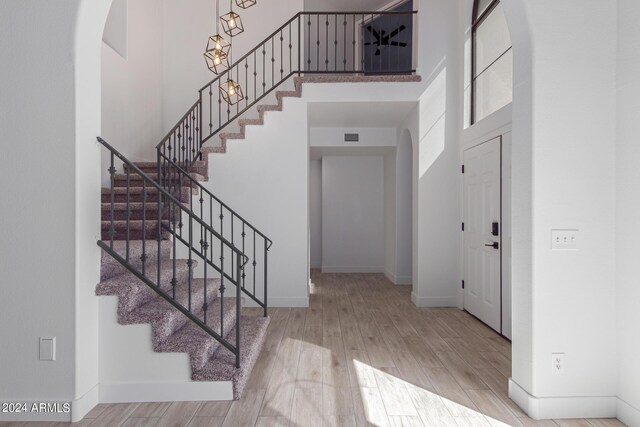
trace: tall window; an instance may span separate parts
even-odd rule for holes
[[[508,27],[500,0],[474,0],[472,35],[471,124],[479,121],[508,104],[512,101],[513,69],[513,58],[512,47]]]

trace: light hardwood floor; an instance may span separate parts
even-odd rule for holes
[[[111,426],[137,427],[156,426],[226,427],[237,426],[407,426],[441,426],[445,427],[492,426],[614,427],[624,425],[615,419],[531,421],[507,396],[507,379],[511,373],[511,344],[463,311],[455,309],[417,309],[410,301],[410,287],[393,285],[380,274],[320,274],[314,271],[312,277],[309,309],[280,308],[269,311],[272,318],[265,345],[242,399],[235,402],[182,402],[98,405],[79,425],[92,427]]]

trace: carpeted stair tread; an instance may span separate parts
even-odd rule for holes
[[[150,301],[158,296],[149,286],[132,273],[127,273],[112,277],[100,283],[96,288],[96,295],[101,296],[106,295],[119,297],[118,302],[118,316],[124,316],[134,309]],[[173,267],[172,262],[166,261],[161,264],[160,275],[160,288],[168,292],[172,287],[171,282],[173,278]],[[190,268],[187,260],[176,260],[176,266],[175,277],[179,284],[189,279]],[[146,266],[146,276],[154,283],[158,284],[157,269],[157,264],[150,260]],[[198,264],[193,260],[193,266]]]
[[[157,202],[152,203],[148,202],[144,207],[142,202],[135,202],[128,204],[131,212],[130,220],[142,220],[143,218],[147,220],[157,220],[158,216],[158,206]],[[113,218],[116,220],[126,220],[127,214],[127,204],[122,202],[113,204]],[[101,203],[101,217],[103,221],[109,220],[112,216],[112,208],[110,202]],[[162,219],[168,220],[170,216],[170,209],[163,209],[162,215]]]
[[[155,350],[160,351],[162,342],[191,321],[181,312],[159,295],[153,299],[118,318],[119,324],[137,324],[150,323],[152,327],[152,341]],[[191,286],[191,305],[193,314],[200,312],[204,302],[204,279],[192,279]],[[176,302],[188,309],[189,305],[189,287],[188,280],[178,282],[176,289]],[[207,301],[210,305],[217,297],[217,290],[219,286],[219,279],[207,279]],[[172,296],[172,291],[168,290],[169,295]]]
[[[236,368],[235,363],[235,355],[223,347],[219,348],[206,363],[202,368],[192,372],[192,379],[198,381],[233,381],[233,388],[234,400],[241,399],[243,391],[259,355],[265,340],[267,329],[270,319],[265,317],[241,316],[240,323],[241,331],[240,364],[240,368]],[[235,329],[229,333],[235,337]]]
[[[147,269],[151,263],[157,267],[158,253],[159,251],[161,262],[170,258],[171,244],[171,240],[161,240],[158,247],[158,240],[148,240],[144,242],[144,246],[142,240],[129,241],[129,248],[130,264],[140,271],[142,267],[142,262],[141,257],[143,253],[143,247],[147,258],[145,265]],[[102,251],[101,266],[101,282],[118,275],[129,273],[129,270],[105,251]],[[113,250],[119,255],[124,258],[126,257],[126,241],[122,240],[114,240],[113,245]],[[110,241],[104,241],[108,246]]]
[[[167,352],[189,352],[192,372],[196,371],[204,366],[207,361],[222,344],[193,322],[188,322],[182,328],[178,330],[158,345],[156,351]],[[222,336],[234,345],[235,343],[235,335],[229,335],[235,329],[236,311],[236,298],[230,297],[223,298],[224,304],[223,329]],[[217,297],[209,306],[207,312],[207,325],[215,332],[220,334],[221,314],[221,308],[220,304],[221,298]],[[204,321],[204,316],[201,309],[197,316]]]

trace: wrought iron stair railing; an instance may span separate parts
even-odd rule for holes
[[[299,12],[256,46],[237,60],[226,70],[218,75],[199,90],[199,97],[178,123],[155,147],[171,161],[178,163],[189,172],[190,165],[201,158],[200,150],[203,144],[220,132],[294,75],[309,74],[375,75],[386,74],[410,74],[415,72],[413,57],[413,21],[417,11],[410,10],[404,11],[389,11],[357,12]],[[234,105],[227,104],[218,88],[230,78],[241,85],[245,98]]]
[[[97,241],[100,247],[155,292],[234,354],[236,359],[236,367],[240,367],[240,335],[241,295],[243,283],[243,269],[249,258],[238,248],[210,226],[183,203],[183,194],[175,188],[168,189],[146,174],[99,136],[97,141],[108,150],[110,162],[109,219],[109,239]],[[132,176],[142,189],[137,198],[141,201],[142,235],[135,238],[142,244],[142,253],[138,261],[131,258],[132,232],[131,222],[132,202]],[[125,203],[124,238],[124,247],[119,250],[114,244],[116,217],[114,206],[117,195],[119,203]],[[195,306],[192,302],[195,263],[202,264],[204,302],[202,306]],[[225,291],[228,286],[235,286],[235,325],[225,325]],[[181,302],[185,296],[177,297],[175,288],[181,284],[181,289],[186,285],[177,281],[177,260],[185,256],[188,268],[186,290],[186,303]],[[123,162],[125,178],[124,192],[115,193],[116,158]],[[220,304],[219,310],[220,316],[214,330],[211,325],[209,301]],[[157,243],[157,259],[147,259],[148,235],[153,235]],[[147,206],[157,204],[157,215],[147,219]],[[219,278],[219,289],[208,289],[208,279]],[[163,257],[162,244],[171,244],[170,257]],[[234,326],[236,332],[235,337],[226,337]],[[212,292],[216,293],[216,300],[207,296]],[[161,238],[167,234],[172,238],[167,240]]]

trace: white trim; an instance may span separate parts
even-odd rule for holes
[[[269,296],[267,302],[269,307],[300,307],[304,308],[309,306],[309,300],[308,296],[304,297],[273,297]]]
[[[616,418],[619,399],[614,396],[586,396],[564,397],[545,397],[541,398],[532,396],[512,379],[510,377],[509,382],[509,397],[530,417],[535,420],[550,419],[585,418]]]
[[[384,267],[368,266],[326,266],[322,265],[322,273],[376,273],[381,274],[386,272]]]
[[[422,297],[415,294],[415,292],[411,292],[411,300],[415,306],[420,307],[457,307],[457,303],[458,299],[457,296],[441,297]]]
[[[228,381],[211,382],[191,381],[179,382],[157,383],[153,382],[143,383],[100,383],[99,392],[100,403],[156,402],[181,401],[208,401],[233,400],[232,382]]]
[[[629,426],[640,426],[640,409],[634,407],[618,397],[617,402],[617,417],[620,421]]]
[[[398,285],[410,285],[414,282],[413,281],[411,276],[397,276],[393,273],[388,270],[387,269],[384,273],[388,280],[390,280],[393,284]]]
[[[90,411],[99,403],[99,384],[97,384],[82,396],[78,398],[71,403],[71,422],[78,422],[82,420],[86,415]]]

